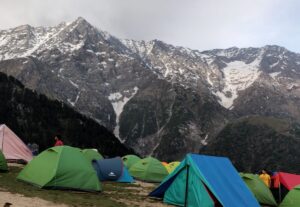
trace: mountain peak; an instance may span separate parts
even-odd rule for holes
[[[82,17],[78,17],[78,18],[69,24],[69,25],[73,26],[77,25],[75,26],[86,27],[93,28],[95,27],[91,25],[87,20]]]
[[[82,23],[90,24],[87,20],[82,17],[80,17],[76,18],[77,19],[73,22]]]
[[[104,39],[108,39],[112,38],[112,35],[111,35],[107,32],[100,29],[99,29],[91,24],[85,19],[82,17],[78,17],[77,19],[72,22],[68,25],[71,30],[74,30],[76,27],[80,33],[84,33],[88,31],[89,31],[95,34],[95,33],[99,33]]]
[[[15,31],[22,31],[20,30],[25,31],[23,30],[28,31],[32,30],[33,27],[27,24],[23,25],[21,25],[13,29]]]
[[[278,52],[282,53],[283,52],[289,51],[284,47],[276,45],[266,45],[262,48],[268,51]]]

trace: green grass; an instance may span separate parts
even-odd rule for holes
[[[62,204],[66,204],[72,206],[91,206],[112,207],[135,206],[139,206],[134,204],[149,199],[144,195],[140,195],[141,186],[134,184],[128,184],[108,182],[102,183],[103,192],[98,193],[82,192],[78,191],[56,190],[51,190],[41,189],[26,183],[22,182],[16,180],[17,175],[21,170],[21,168],[15,167],[10,167],[10,171],[7,173],[0,173],[0,191],[7,191],[13,193],[17,193],[22,194],[27,197],[38,197],[51,202]],[[129,205],[124,204],[124,200],[134,203]],[[145,189],[150,192],[153,188]]]

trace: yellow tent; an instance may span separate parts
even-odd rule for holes
[[[165,166],[169,174],[181,163],[177,161],[173,161],[175,162],[171,162],[166,166]]]

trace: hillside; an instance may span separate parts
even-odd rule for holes
[[[236,120],[230,123],[221,131],[213,142],[200,151],[200,153],[224,156],[228,156],[232,161],[239,171],[246,172],[257,172],[262,169],[266,169],[272,171],[285,171],[299,173],[300,171],[300,165],[298,159],[300,155],[299,147],[300,145],[300,124],[291,122],[287,120],[271,117],[255,116],[251,116]]]
[[[123,145],[119,141],[115,136],[104,127],[100,125],[91,119],[80,114],[70,107],[63,103],[56,100],[51,100],[45,96],[26,88],[17,80],[0,72],[0,123],[4,123],[10,127],[18,136],[22,138],[25,143],[34,142],[38,144],[41,150],[53,146],[55,134],[61,134],[63,138],[64,143],[68,145],[84,148],[97,148],[102,154],[110,156],[120,156],[132,152]]]

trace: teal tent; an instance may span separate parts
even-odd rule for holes
[[[227,158],[192,154],[188,154],[178,167],[162,181],[162,183],[153,191],[148,195],[152,197],[163,198],[163,202],[177,206],[200,207],[212,207],[216,206],[231,207],[258,207],[260,206],[255,198],[243,181],[236,170]]]

